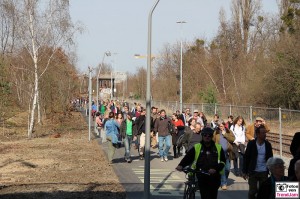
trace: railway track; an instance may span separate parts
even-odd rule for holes
[[[270,132],[268,133],[267,134],[267,138],[266,138],[272,145],[273,151],[279,154],[280,152],[280,137],[278,133],[274,133]],[[289,135],[282,135],[282,150],[283,156],[288,157],[292,157],[291,153],[290,152],[290,148],[291,142],[293,138],[293,136]]]

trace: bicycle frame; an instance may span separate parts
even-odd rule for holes
[[[185,173],[186,173],[186,177],[187,181],[185,183],[184,194],[183,199],[195,199],[195,194],[198,189],[198,181],[196,175],[197,171],[194,170],[190,168],[187,168],[182,171]]]

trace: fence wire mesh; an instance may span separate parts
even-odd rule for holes
[[[252,106],[221,105],[221,104],[195,103],[183,103],[183,111],[188,108],[190,109],[191,113],[195,110],[202,112],[206,115],[209,123],[215,114],[219,115],[221,120],[227,121],[228,116],[231,115],[234,117],[241,116],[245,119],[246,126],[254,122],[256,117],[262,117],[266,122],[270,128],[273,135],[273,143],[279,143],[274,145],[274,150],[279,151],[282,157],[282,153],[289,153],[289,147],[292,137],[295,133],[300,131],[300,110],[293,110],[277,108],[258,107]],[[178,110],[180,106],[179,102],[175,101],[152,101],[151,107],[152,105],[161,109],[165,109],[168,115],[170,115]],[[270,137],[271,140],[271,134]]]

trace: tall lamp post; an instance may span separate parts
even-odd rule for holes
[[[151,51],[152,21],[152,14],[160,0],[156,0],[156,1],[151,9],[149,13],[148,20],[148,32],[147,63],[147,77],[146,98],[146,127],[145,132],[146,130],[145,151],[145,164],[144,169],[145,167],[144,174],[144,197],[145,199],[149,199],[150,197],[150,125],[151,117],[150,113],[151,105]]]
[[[103,67],[105,56],[111,56],[111,52],[110,51],[106,51],[103,56],[101,64],[99,67],[97,77],[97,83],[96,81],[97,87],[97,101],[96,99],[97,105],[97,111],[99,111],[99,79],[101,68],[102,67]]]
[[[182,89],[183,82],[182,67],[183,58],[182,57],[183,51],[182,36],[182,25],[187,22],[183,21],[177,21],[176,23],[180,24],[181,28],[181,37],[180,41],[181,39],[180,44],[180,112],[182,112],[183,108],[183,102],[182,98],[183,88]]]
[[[89,99],[88,118],[89,122],[88,120],[89,123],[88,128],[89,126],[88,130],[89,134],[88,135],[88,139],[90,142],[91,138],[91,117],[92,113],[91,115],[92,110],[91,112],[92,108],[92,68],[90,67],[88,67],[89,73]]]
[[[114,58],[112,59],[111,72],[111,91],[110,100],[114,99],[113,98],[114,90],[113,83],[113,79],[114,65],[113,67],[114,63]],[[116,53],[112,53],[114,55],[118,54]],[[110,53],[110,57],[111,55]]]

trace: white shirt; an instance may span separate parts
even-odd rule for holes
[[[201,126],[204,126],[204,123],[202,118],[198,116],[197,119],[197,121],[196,122],[201,124]]]
[[[237,124],[233,125],[232,125],[230,129],[233,133],[235,137],[235,139],[234,143],[238,143],[236,144],[240,143],[244,144],[245,142],[245,127],[241,126],[243,125],[240,126]]]
[[[185,114],[183,114],[183,115],[185,122],[185,126],[189,126],[188,123],[188,122],[190,118],[190,116]]]

